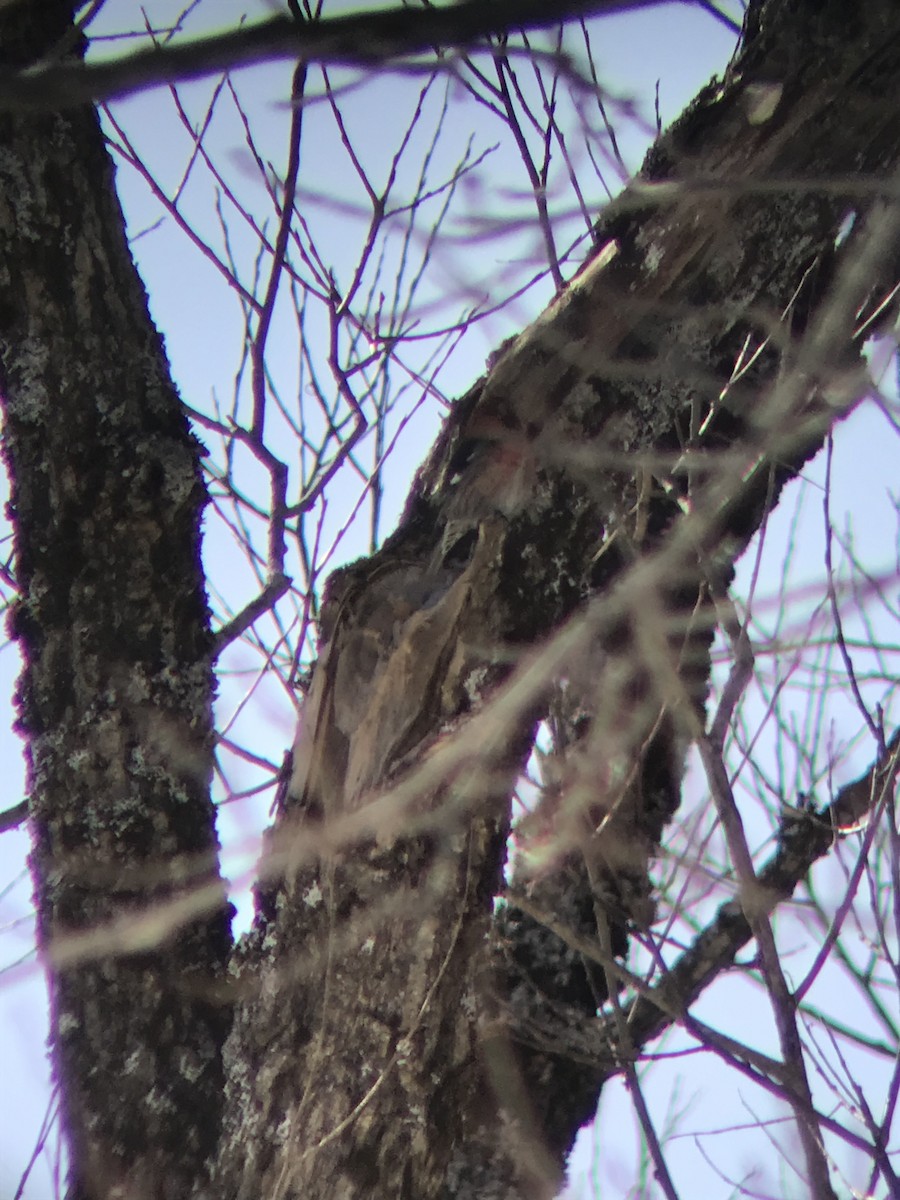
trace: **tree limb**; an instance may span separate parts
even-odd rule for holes
[[[466,0],[456,4],[423,8],[397,7],[330,17],[298,25],[293,19],[279,18],[174,45],[169,44],[106,62],[84,63],[47,61],[17,72],[7,71],[0,80],[0,110],[57,110],[85,103],[116,99],[160,84],[190,80],[259,63],[283,61],[358,66],[385,65],[438,48],[466,50],[484,38],[518,29],[538,31],[578,17],[657,6],[658,0],[538,0]]]

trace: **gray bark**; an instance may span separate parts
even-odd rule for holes
[[[379,553],[332,580],[292,781],[271,835],[255,930],[232,957],[228,993],[219,985],[228,947],[208,789],[211,679],[197,533],[202,494],[195,453],[127,254],[94,117],[83,114],[2,118],[0,264],[7,301],[0,312],[8,458],[14,479],[23,648],[22,723],[31,748],[34,861],[42,940],[53,974],[54,1048],[75,1164],[74,1195],[274,1197],[549,1197],[559,1185],[565,1154],[617,1059],[595,1010],[607,993],[610,964],[647,910],[647,861],[677,809],[684,747],[702,723],[713,593],[727,587],[734,561],[781,490],[860,395],[859,348],[851,338],[858,307],[888,291],[898,273],[897,217],[883,205],[900,153],[895,81],[900,67],[900,16],[892,5],[772,1],[751,6],[745,49],[722,86],[709,86],[646,160],[642,181],[676,186],[629,190],[599,221],[596,258],[458,405],[418,479],[400,527]],[[603,780],[574,807],[573,828],[549,870],[499,908],[511,788],[558,674],[571,682],[554,715],[573,762],[605,731],[597,711],[596,671],[601,671],[600,707],[620,714],[626,786]],[[92,932],[160,900],[197,904],[168,939],[144,948],[89,939]],[[33,32],[31,9],[5,16],[2,43],[23,62],[55,34],[46,5]],[[553,671],[516,677],[529,650],[569,622]],[[748,374],[720,399],[746,336],[775,335]],[[666,617],[651,651],[635,603],[641,585]],[[835,234],[848,207],[861,213],[854,234],[836,251]],[[518,690],[492,703],[511,675]]]
[[[205,499],[197,452],[128,251],[111,168],[93,109],[19,117],[0,113],[0,363],[5,411],[4,446],[11,477],[20,601],[11,621],[26,660],[18,689],[19,727],[26,740],[39,941],[51,977],[51,1045],[73,1163],[72,1196],[185,1197],[217,1142],[223,1083],[221,1048],[229,1013],[216,986],[230,950],[228,916],[218,869],[214,811],[210,799],[212,678],[208,618],[199,553],[199,518]],[[68,29],[68,4],[23,5],[0,15],[0,55],[4,65],[30,60]],[[158,909],[181,901],[191,907],[174,931],[160,939]]]

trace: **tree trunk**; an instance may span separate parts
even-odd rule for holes
[[[23,117],[0,114],[0,245],[2,378],[20,601],[11,621],[26,660],[18,693],[20,729],[27,742],[39,938],[51,981],[51,1041],[71,1154],[73,1196],[179,1197],[189,1195],[217,1141],[223,1089],[222,1046],[229,1018],[217,986],[230,950],[228,914],[218,868],[214,810],[210,800],[212,678],[208,616],[199,553],[199,521],[205,498],[197,452],[129,254],[110,163],[93,109]],[[68,31],[71,5],[18,6],[0,15],[3,65],[31,61]],[[164,919],[166,905],[182,909],[177,927]]]
[[[900,150],[895,81],[900,71],[900,14],[893,5],[774,0],[750,5],[744,47],[723,84],[710,85],[649,155],[640,180],[602,215],[591,260],[570,286],[457,405],[417,481],[400,528],[377,554],[332,578],[292,772],[269,842],[255,929],[233,955],[226,998],[220,975],[229,950],[208,791],[211,682],[206,614],[197,550],[201,490],[196,455],[130,264],[95,121],[90,113],[2,119],[2,265],[6,295],[24,298],[0,312],[8,458],[13,475],[21,604],[15,626],[28,659],[21,687],[23,729],[29,741],[40,934],[52,975],[54,1045],[79,1196],[367,1197],[552,1196],[560,1185],[565,1154],[627,1046],[611,1047],[597,1018],[633,925],[648,919],[648,861],[678,807],[684,747],[701,731],[715,599],[728,587],[734,562],[781,490],[863,392],[857,313],[895,283],[899,256],[894,174]],[[503,883],[512,786],[530,750],[535,721],[549,711],[565,744],[555,779],[521,836],[536,860]],[[24,62],[57,34],[46,7],[3,16],[3,45]],[[838,249],[835,238],[848,209],[858,220]],[[757,356],[738,374],[748,340]]]
[[[254,1063],[254,1072],[230,1071],[221,1178],[227,1194],[320,1197],[491,1195],[552,1196],[561,1183],[564,1154],[596,1103],[608,1059],[590,1035],[607,983],[576,945],[581,938],[599,964],[624,947],[623,928],[639,915],[648,857],[677,807],[683,745],[698,728],[711,630],[709,596],[727,587],[733,562],[782,488],[860,395],[858,347],[851,338],[858,309],[883,280],[847,270],[865,235],[835,253],[835,237],[845,211],[872,209],[857,180],[890,176],[898,156],[897,103],[884,103],[898,64],[900,17],[864,18],[846,5],[769,4],[724,86],[709,86],[649,156],[641,178],[657,190],[633,187],[602,217],[593,262],[458,406],[418,482],[401,527],[380,553],[335,584],[298,744],[293,785],[272,839],[273,875],[247,961],[228,1060]],[[529,689],[527,649],[583,607],[594,596],[554,669],[621,718],[572,730],[573,750],[614,733],[627,788],[593,777],[586,802],[569,805],[570,832],[556,823],[554,869],[528,883],[528,909],[552,915],[570,943],[512,904],[491,911],[502,880],[511,781],[520,769],[551,670]],[[896,217],[876,253],[889,289],[897,262]],[[664,614],[663,667],[644,652],[654,609]],[[755,345],[778,331],[743,378],[731,379],[748,334]],[[488,698],[518,664],[517,690],[501,714]],[[574,663],[596,648],[599,678],[579,679]],[[585,856],[571,852],[595,828]]]

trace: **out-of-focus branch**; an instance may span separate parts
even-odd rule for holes
[[[28,801],[24,800],[0,813],[0,833],[17,827],[23,823],[26,819],[28,814]]]
[[[0,108],[11,110],[52,110],[119,97],[174,80],[188,80],[265,61],[290,60],[308,63],[369,65],[383,64],[437,47],[467,48],[485,37],[515,29],[539,30],[579,16],[650,7],[656,0],[540,0],[469,0],[453,6],[416,9],[397,7],[345,15],[298,26],[294,20],[281,18],[176,45],[155,48],[103,63],[58,62],[6,74],[0,80]]]
[[[786,1091],[787,1100],[793,1110],[809,1176],[817,1196],[837,1200],[830,1183],[828,1164],[822,1146],[792,997],[784,972],[766,906],[757,904],[760,887],[724,762],[705,737],[699,741],[699,749],[730,853],[739,881],[742,910],[757,942],[762,972],[771,1003],[784,1063],[790,1074],[790,1086]]]

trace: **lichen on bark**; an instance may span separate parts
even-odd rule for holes
[[[20,597],[11,622],[25,661],[18,689],[19,727],[26,741],[39,944],[51,979],[51,1042],[72,1160],[72,1196],[185,1197],[195,1187],[216,1144],[223,1083],[220,1046],[229,1020],[217,986],[230,946],[226,900],[218,875],[214,813],[210,798],[212,673],[210,636],[199,552],[199,520],[205,498],[197,452],[129,254],[110,162],[92,109],[56,114],[0,115],[0,373]],[[5,11],[0,18],[0,58],[20,63],[52,46],[68,29],[69,5],[49,4]],[[179,922],[154,916],[157,907],[200,890],[205,900]]]

